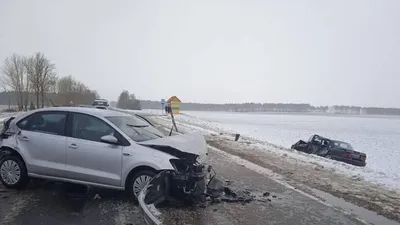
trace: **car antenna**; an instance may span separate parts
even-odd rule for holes
[[[50,102],[51,103],[53,107],[57,107],[53,102],[51,99],[52,98],[50,98],[46,96],[45,96]]]
[[[57,107],[50,98],[48,98],[53,107]]]

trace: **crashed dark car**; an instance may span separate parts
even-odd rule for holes
[[[361,152],[355,151],[352,146],[348,143],[341,141],[334,140],[330,139],[317,135],[312,135],[307,142],[300,140],[291,146],[291,148],[296,150],[311,154],[315,154],[323,157],[335,160],[362,167],[366,166],[366,154]]]

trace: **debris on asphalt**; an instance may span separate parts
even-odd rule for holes
[[[248,191],[244,191],[240,190],[235,192],[228,188],[226,188],[224,189],[224,193],[221,197],[221,200],[224,202],[229,202],[231,203],[236,202],[247,203],[253,201],[255,198],[256,197],[250,194],[252,193]]]
[[[139,205],[142,213],[146,221],[153,221],[149,224],[161,224],[160,213],[156,207],[186,207],[190,205],[196,208],[202,208],[224,202],[227,203],[238,203],[244,205],[253,201],[269,202],[273,201],[268,197],[272,194],[269,192],[260,192],[248,190],[244,190],[239,187],[233,187],[229,186],[232,182],[222,180],[216,177],[215,171],[211,168],[199,167],[194,164],[191,168],[178,171],[163,171],[156,175],[151,182],[144,187],[138,197]],[[207,172],[213,171],[215,175],[208,174]],[[277,195],[274,195],[275,200]]]

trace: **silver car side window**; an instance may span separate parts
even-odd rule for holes
[[[110,135],[115,136],[115,132],[113,128],[109,125],[103,121],[98,118],[89,115],[78,113],[74,113],[74,116],[72,130],[72,137],[91,141],[101,142],[101,137],[105,136],[106,135]]]
[[[41,113],[36,113],[25,118],[18,122],[17,125],[20,129],[30,131],[58,135],[65,135],[65,127],[67,114],[64,112],[39,112]]]

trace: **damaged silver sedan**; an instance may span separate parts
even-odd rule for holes
[[[30,177],[42,178],[122,190],[126,190],[135,201],[142,189],[154,177],[165,170],[176,182],[174,194],[187,197],[188,201],[204,188],[204,179],[207,169],[203,163],[208,154],[205,140],[202,134],[198,133],[170,136],[166,136],[141,117],[110,110],[101,110],[92,108],[74,107],[55,107],[31,111],[5,121],[0,140],[0,181],[8,188],[23,188],[28,182]]]

